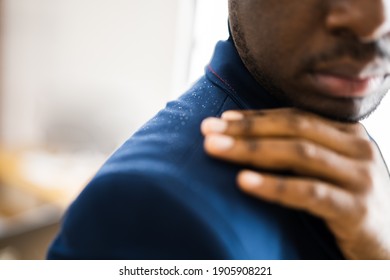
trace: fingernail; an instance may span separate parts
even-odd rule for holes
[[[208,143],[211,147],[220,151],[224,151],[228,150],[232,148],[234,144],[234,139],[231,137],[226,136],[222,135],[212,135],[207,138],[208,142]]]
[[[226,122],[220,119],[216,118],[208,118],[202,122],[202,131],[205,133],[211,132],[218,133],[222,133],[226,131],[227,127],[228,126]]]
[[[236,111],[227,111],[222,114],[222,118],[228,120],[240,120],[244,119],[244,115],[243,114]]]
[[[261,186],[264,180],[263,181],[263,176],[260,175],[260,174],[250,171],[245,171],[241,173],[241,179],[244,184],[248,187],[257,187]]]

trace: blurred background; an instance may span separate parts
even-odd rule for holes
[[[227,38],[227,0],[62,0],[0,0],[0,259],[44,259],[47,247],[56,233],[61,216],[66,208],[111,153],[138,128],[168,102],[181,94],[203,74],[205,65],[209,62],[216,42]],[[390,159],[390,136],[386,132],[385,120],[390,118],[388,97],[380,108],[365,123],[370,133],[380,145],[385,158]]]

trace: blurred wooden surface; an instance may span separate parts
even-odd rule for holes
[[[43,150],[30,150],[10,151],[0,148],[0,259],[43,259],[46,255],[47,248],[54,238],[57,231],[59,222],[65,210],[101,164],[102,158],[85,156],[79,154],[71,155],[51,153]]]
[[[56,224],[49,225],[30,231],[22,233],[6,238],[0,240],[0,260],[10,260],[14,259],[25,260],[36,260],[45,259],[46,257],[47,250],[57,232],[59,227],[58,223],[54,223]]]
[[[47,188],[31,180],[26,176],[23,164],[24,160],[23,155],[25,154],[22,152],[13,152],[5,150],[0,148],[0,182],[4,185],[19,189],[28,193],[40,199],[45,202],[57,204],[59,207],[66,208],[69,203],[71,199],[71,195],[66,189],[62,188],[57,188],[54,186],[51,188]]]

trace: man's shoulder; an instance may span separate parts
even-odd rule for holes
[[[177,205],[181,203],[188,205],[185,201],[188,197],[197,200],[188,181],[192,173],[207,169],[213,169],[213,163],[205,154],[203,147],[203,137],[200,131],[200,124],[203,119],[211,115],[216,116],[226,110],[226,106],[233,106],[226,94],[217,89],[206,79],[201,79],[185,94],[178,99],[171,102],[153,118],[148,122],[116,151],[109,158],[77,199],[75,204],[85,205],[90,200],[99,200],[103,197],[107,197],[106,202],[114,203],[124,198],[137,198],[130,204],[137,205],[141,199],[143,203],[158,203],[164,200]],[[155,197],[159,197],[158,201],[152,201]]]
[[[200,258],[230,258],[227,241],[215,233],[220,228],[229,233],[229,230],[221,221],[220,215],[190,183],[191,170],[200,170],[192,166],[200,162],[193,159],[203,158],[203,137],[200,132],[200,123],[207,116],[220,114],[229,102],[225,94],[205,80],[199,82],[188,92],[177,100],[171,102],[127,141],[112,155],[71,206],[65,216],[62,231],[50,251],[49,258]],[[210,164],[206,164],[201,168],[207,168]],[[94,248],[100,243],[100,248]]]
[[[125,173],[135,169],[139,171],[151,171],[155,170],[157,172],[161,169],[169,173],[169,168],[175,169],[187,163],[193,153],[198,153],[203,151],[203,137],[200,130],[201,123],[205,118],[213,116],[220,116],[224,111],[239,108],[234,102],[225,92],[203,77],[189,91],[176,100],[169,102],[164,109],[163,109],[144,125],[131,137],[111,156],[103,167],[100,173],[114,172]]]
[[[74,202],[65,214],[62,230],[49,251],[49,258],[71,259],[188,259],[231,258],[225,239],[218,236],[214,224],[220,219],[211,207],[175,177],[153,170],[149,173],[134,171],[128,173],[106,174],[95,177]]]

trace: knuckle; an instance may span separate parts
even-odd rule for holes
[[[247,139],[249,140],[241,141],[242,148],[239,149],[242,151],[237,154],[237,158],[238,160],[247,164],[251,166],[255,166],[256,168],[260,163],[261,165],[261,160],[260,153],[261,145],[260,141],[258,141],[254,139]]]
[[[362,131],[361,125],[358,123],[339,123],[338,129],[341,131],[346,133],[349,134],[360,136],[362,132],[361,129]]]
[[[375,159],[376,153],[376,147],[373,143],[368,140],[360,140],[358,144],[358,147],[361,153],[364,158],[371,161]]]
[[[320,182],[313,182],[311,185],[308,199],[312,208],[321,209],[324,211],[328,212],[328,214],[334,211],[339,208],[338,204],[337,199],[330,189],[330,186]]]
[[[364,196],[356,196],[352,197],[350,203],[349,201],[348,209],[350,209],[350,211],[348,211],[344,212],[344,217],[348,219],[351,224],[360,224],[362,220],[365,220],[368,214],[369,210],[367,206],[368,206],[366,199]]]
[[[298,141],[294,144],[295,146],[295,151],[298,157],[298,158],[310,160],[314,158],[316,156],[317,152],[317,151],[314,145],[310,144],[307,142],[302,141]]]
[[[307,118],[297,117],[299,116],[295,116],[289,119],[290,124],[290,127],[297,133],[295,134],[300,134],[310,129],[311,125],[310,126],[310,122]]]
[[[246,148],[248,152],[253,153],[258,152],[258,151],[260,148],[260,142],[254,139],[250,139],[245,142]]]
[[[358,123],[354,124],[352,124],[351,127],[351,131],[355,134],[362,137],[367,138],[367,132],[365,128],[362,124]]]
[[[244,133],[246,135],[251,135],[253,133],[254,127],[254,122],[253,118],[245,118],[245,119],[239,122],[238,125],[240,126],[242,133]]]
[[[308,186],[309,191],[310,190],[308,194],[309,195],[309,199],[315,203],[317,203],[324,200],[326,196],[326,189],[321,183],[317,182],[310,182]]]
[[[367,163],[365,163],[361,165],[358,170],[359,174],[359,181],[360,187],[364,190],[371,190],[374,186],[374,169],[372,165]]]
[[[315,181],[313,181],[307,183],[305,194],[305,199],[307,202],[307,207],[310,209],[316,209],[320,208],[329,207],[326,205],[330,203],[327,190],[323,184],[319,182]]]
[[[360,219],[361,219],[366,216],[368,212],[367,205],[366,201],[362,198],[359,197],[354,200],[354,216]]]
[[[253,116],[256,117],[262,117],[267,115],[268,114],[268,110],[257,110],[253,112]]]
[[[337,126],[339,130],[348,134],[356,134],[356,133],[357,127],[356,129],[357,124],[355,123],[349,123],[337,122]]]
[[[283,123],[290,132],[294,135],[299,135],[307,131],[308,130],[313,128],[312,123],[312,117],[309,113],[298,110],[300,109],[292,108],[288,108],[290,109],[285,109],[283,119],[282,117]]]
[[[287,184],[284,178],[280,177],[279,177],[277,181],[275,190],[276,190],[277,195],[279,195],[280,196],[285,194],[286,192]]]

